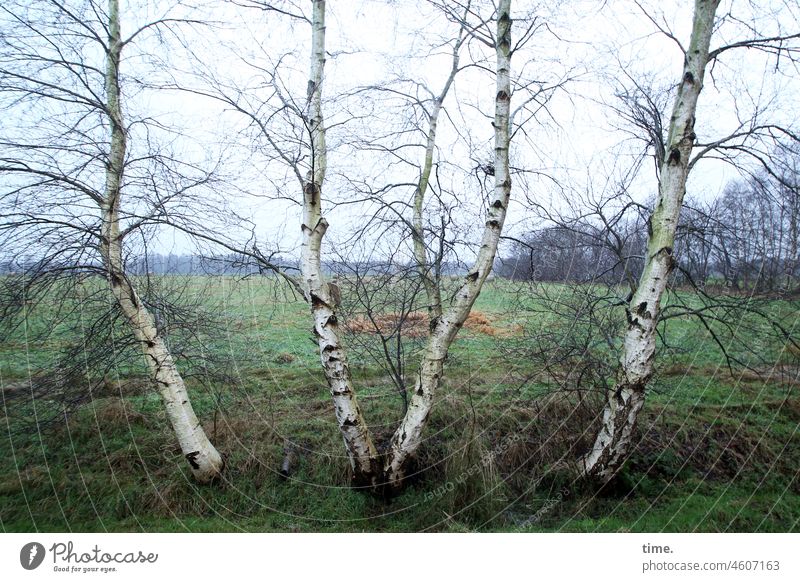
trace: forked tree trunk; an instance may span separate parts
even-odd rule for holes
[[[638,415],[645,401],[645,389],[652,377],[661,300],[674,265],[673,252],[675,233],[684,196],[692,149],[696,137],[694,132],[696,105],[702,88],[716,12],[720,0],[696,0],[690,44],[686,53],[683,73],[673,107],[665,157],[660,166],[659,195],[649,223],[646,262],[636,290],[626,310],[628,326],[625,334],[622,357],[615,387],[608,393],[600,428],[591,451],[583,457],[581,469],[585,475],[605,483],[618,472],[629,453]]]
[[[435,321],[424,351],[410,403],[402,423],[392,437],[385,461],[384,472],[385,483],[391,489],[398,489],[406,475],[407,465],[421,443],[421,435],[429,417],[436,391],[442,378],[444,362],[454,338],[466,320],[487,276],[491,271],[510,198],[511,188],[509,161],[511,84],[510,79],[511,37],[511,0],[500,0],[498,7],[496,43],[496,89],[494,126],[495,130],[495,150],[494,161],[495,175],[494,194],[487,211],[487,216],[481,244],[475,264],[456,294],[452,305]]]
[[[151,379],[160,391],[169,419],[176,434],[182,451],[196,480],[200,482],[207,482],[218,476],[223,468],[223,459],[208,439],[191,406],[184,382],[163,339],[158,332],[152,315],[141,301],[134,286],[125,273],[122,255],[119,215],[120,201],[126,151],[126,136],[119,91],[119,66],[122,46],[118,0],[109,0],[109,35],[106,68],[106,103],[111,129],[110,159],[107,165],[105,195],[101,210],[102,214],[101,251],[111,290],[143,351]]]
[[[350,371],[345,350],[341,345],[336,310],[338,306],[321,270],[321,246],[328,224],[321,214],[321,198],[327,163],[324,120],[322,110],[322,93],[325,59],[325,0],[312,0],[312,50],[308,88],[307,126],[311,136],[312,166],[303,188],[304,205],[301,273],[304,292],[311,307],[322,364],[333,401],[337,420],[353,471],[353,481],[356,486],[374,486],[378,477],[377,452],[353,390]]]
[[[401,486],[408,462],[419,446],[422,431],[427,421],[435,393],[443,373],[443,364],[452,341],[463,324],[492,267],[510,196],[511,185],[508,162],[510,89],[510,0],[500,0],[497,41],[497,87],[495,125],[495,192],[488,211],[481,247],[473,269],[466,277],[451,306],[433,321],[433,328],[427,343],[409,408],[383,459],[378,454],[354,393],[345,351],[339,338],[336,295],[325,281],[321,268],[321,244],[328,225],[321,213],[321,197],[326,168],[325,131],[321,103],[325,57],[325,0],[313,0],[312,53],[310,72],[307,121],[311,137],[313,166],[303,187],[304,214],[302,228],[303,235],[301,269],[305,296],[311,307],[323,368],[332,396],[338,423],[353,471],[354,485],[394,490]],[[423,174],[416,199],[423,200],[427,177]],[[421,236],[421,212],[415,212],[415,228]],[[434,154],[429,140],[426,156]],[[435,139],[435,122],[432,129]]]

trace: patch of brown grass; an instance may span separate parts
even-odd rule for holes
[[[290,364],[296,360],[296,356],[290,353],[286,352],[282,352],[275,357],[275,363],[282,364]]]
[[[215,419],[203,423],[206,433],[218,449],[227,459],[228,467],[238,473],[250,475],[259,482],[262,482],[275,474],[279,466],[282,438],[275,430],[273,426],[254,413],[242,415],[220,415]]]
[[[354,333],[364,333],[390,335],[402,325],[402,332],[408,337],[416,338],[425,336],[428,332],[428,316],[422,312],[415,311],[407,314],[403,320],[402,314],[394,312],[375,316],[371,318],[364,316],[357,316],[347,321],[345,328]]]
[[[345,324],[346,329],[353,333],[381,334],[385,336],[392,335],[400,326],[405,337],[416,338],[425,337],[429,332],[429,319],[426,313],[419,311],[409,312],[403,319],[402,314],[394,312],[375,316],[371,319],[364,316],[358,316],[351,319]],[[497,327],[491,317],[485,312],[473,310],[466,319],[463,327],[471,331],[494,337],[510,337],[522,333],[522,328],[519,324],[508,327]]]
[[[101,426],[126,426],[130,423],[135,423],[144,422],[145,416],[134,409],[130,402],[119,397],[110,397],[95,400],[93,410],[94,414]]]
[[[693,372],[696,370],[689,368],[683,364],[670,364],[659,368],[658,374],[663,377],[672,377],[685,376],[690,370]]]
[[[766,366],[754,369],[735,369],[732,374],[727,367],[715,365],[697,366],[678,363],[672,363],[658,368],[658,375],[662,377],[677,377],[688,376],[714,378],[738,384],[748,384],[780,381],[789,385],[800,385],[800,379],[797,366],[789,365],[782,365]]]
[[[146,394],[152,390],[152,385],[148,379],[143,377],[123,378],[119,378],[105,377],[101,383],[93,388],[93,395],[96,397],[105,397],[136,396]]]

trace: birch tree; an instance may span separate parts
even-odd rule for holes
[[[432,330],[425,349],[407,413],[392,438],[385,468],[388,484],[393,485],[402,481],[409,458],[415,453],[421,441],[421,435],[431,411],[435,394],[443,375],[443,365],[449,349],[458,331],[466,320],[485,280],[492,268],[511,195],[511,174],[509,160],[511,111],[510,107],[512,92],[511,86],[512,26],[510,0],[501,0],[497,6],[496,31],[493,40],[496,57],[496,85],[494,125],[494,194],[487,209],[485,226],[480,248],[472,269],[465,277],[450,306],[432,322]]]
[[[350,460],[354,482],[359,485],[372,484],[378,471],[377,450],[360,408],[353,388],[346,353],[341,343],[334,295],[322,272],[321,259],[322,242],[328,227],[328,222],[322,215],[321,200],[327,167],[327,152],[322,104],[325,57],[325,0],[312,0],[312,44],[308,90],[307,119],[310,140],[312,162],[303,186],[303,219],[301,228],[303,236],[301,256],[301,278],[306,299],[311,307],[314,323],[314,332],[317,338],[323,367],[333,401],[336,416]]]
[[[19,246],[28,241],[32,246],[18,248],[45,269],[55,266],[64,274],[73,269],[95,269],[98,259],[116,304],[141,350],[153,385],[157,388],[182,452],[197,482],[207,482],[221,475],[223,459],[210,442],[192,408],[187,388],[154,317],[126,269],[125,242],[134,234],[162,221],[172,204],[180,205],[209,179],[208,173],[179,161],[155,143],[160,125],[145,118],[126,119],[123,85],[126,78],[123,55],[151,32],[180,23],[166,11],[164,17],[143,24],[126,37],[122,34],[120,0],[67,5],[51,0],[1,6],[4,30],[0,66],[0,93],[6,113],[19,122],[16,126],[5,119],[0,144],[0,174],[3,178],[4,240]],[[140,140],[132,149],[131,140]]]
[[[603,482],[610,480],[619,470],[630,451],[638,416],[644,404],[646,388],[653,375],[658,325],[662,308],[662,299],[675,263],[673,249],[689,173],[700,159],[714,152],[724,157],[726,153],[748,151],[745,142],[762,132],[768,139],[792,135],[780,126],[760,123],[755,118],[724,138],[706,143],[699,142],[696,132],[697,105],[706,77],[708,65],[726,51],[743,48],[750,48],[776,55],[776,59],[785,58],[791,63],[797,52],[797,33],[785,33],[779,25],[777,34],[760,37],[754,27],[747,28],[747,34],[753,36],[712,49],[711,40],[719,23],[717,17],[720,0],[695,0],[691,36],[686,48],[652,16],[647,15],[651,22],[680,46],[684,59],[682,75],[678,82],[665,141],[655,148],[658,153],[658,195],[648,223],[648,240],[643,270],[626,310],[627,325],[616,383],[608,392],[599,430],[591,450],[581,459],[580,468],[583,474]]]
[[[481,244],[474,265],[463,279],[450,305],[442,306],[441,313],[431,321],[431,332],[424,349],[407,412],[391,439],[386,453],[379,456],[374,440],[359,406],[354,390],[346,352],[341,342],[336,308],[338,291],[325,280],[321,267],[322,245],[328,226],[321,207],[327,160],[322,102],[325,58],[325,0],[313,0],[312,45],[307,116],[313,161],[303,188],[303,212],[302,283],[312,311],[322,364],[330,389],[338,422],[353,471],[355,485],[396,489],[402,485],[410,459],[417,450],[444,372],[444,362],[453,340],[466,319],[491,269],[511,194],[511,181],[509,163],[511,81],[510,77],[511,41],[511,0],[501,0],[493,19],[497,28],[489,36],[496,55],[496,84],[494,126],[494,191],[489,203]],[[424,196],[425,183],[417,187],[415,207],[419,207]],[[426,273],[420,252],[418,258],[424,278]]]
[[[533,117],[543,104],[536,100],[552,89],[531,90],[540,84],[534,75],[511,82],[509,64],[513,52],[528,42],[544,25],[536,17],[525,21],[527,28],[512,47],[510,3],[432,3],[459,32],[438,45],[435,51],[446,45],[450,65],[436,92],[421,89],[425,83],[406,78],[410,93],[399,93],[396,86],[384,89],[409,100],[424,119],[410,133],[423,136],[419,143],[398,136],[398,143],[377,146],[391,161],[399,159],[416,174],[392,184],[360,175],[358,137],[351,137],[360,120],[371,118],[343,100],[364,90],[363,86],[327,99],[325,91],[330,86],[339,91],[348,81],[327,77],[327,56],[349,54],[327,48],[326,2],[318,0],[305,4],[278,1],[237,4],[245,11],[258,10],[271,27],[283,22],[311,28],[311,50],[307,79],[297,79],[298,62],[296,52],[258,41],[228,46],[237,65],[232,71],[214,70],[199,62],[193,85],[181,88],[221,103],[245,122],[252,141],[247,148],[257,154],[264,181],[275,188],[263,197],[284,198],[292,187],[302,208],[301,253],[299,285],[310,307],[323,370],[332,396],[334,412],[352,468],[354,485],[395,490],[402,486],[410,461],[418,449],[441,380],[448,351],[491,270],[510,197],[511,180],[507,149],[514,129]],[[354,389],[344,338],[342,292],[336,281],[327,281],[323,261],[328,254],[342,255],[341,250],[328,251],[328,214],[337,204],[374,204],[387,214],[394,212],[411,249],[412,263],[425,291],[430,325],[402,422],[388,443],[377,443],[368,425]],[[443,246],[442,233],[434,233],[426,206],[437,164],[437,136],[456,77],[469,64],[478,70],[496,73],[496,84],[492,94],[495,112],[475,115],[493,126],[492,154],[484,160],[482,182],[491,186],[470,192],[451,192],[454,199],[484,199],[486,208],[474,259],[465,277],[447,283],[454,288],[446,300],[436,269],[443,252],[428,248],[430,239]],[[411,189],[411,202],[397,204],[406,210],[398,212],[385,192],[401,188]],[[511,112],[510,103],[513,91],[536,93]],[[337,129],[332,156],[325,110],[334,110],[331,125]],[[421,161],[397,153],[407,147],[422,152]],[[470,64],[459,63],[470,43]],[[414,89],[430,95],[424,98],[413,97]],[[331,185],[331,174],[342,181]],[[470,128],[458,128],[456,132],[470,133]],[[463,138],[470,149],[473,145],[471,138]],[[354,141],[342,143],[343,134]],[[514,113],[519,113],[518,123],[513,123]],[[363,141],[374,145],[371,135]],[[342,189],[354,200],[343,198]],[[331,159],[338,160],[331,172]],[[376,235],[385,238],[388,229]],[[339,156],[346,148],[349,156]]]

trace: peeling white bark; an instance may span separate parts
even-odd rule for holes
[[[122,46],[118,0],[109,0],[109,50],[106,62],[106,101],[111,127],[111,144],[106,175],[105,197],[102,204],[101,251],[111,290],[144,353],[151,379],[159,390],[170,421],[195,479],[200,482],[207,482],[218,476],[223,468],[223,459],[208,439],[192,408],[186,388],[163,338],[159,335],[152,315],[143,304],[124,270],[119,222],[119,209],[127,143],[119,91],[119,66]]]
[[[636,290],[626,311],[628,323],[616,386],[608,395],[601,426],[592,449],[582,460],[582,473],[605,483],[618,472],[629,452],[632,436],[638,415],[645,401],[645,389],[653,374],[653,363],[656,345],[656,333],[661,301],[673,264],[672,255],[676,228],[684,196],[692,149],[696,137],[694,131],[696,107],[702,88],[716,13],[720,0],[696,0],[690,44],[686,53],[683,74],[675,100],[671,117],[665,157],[660,166],[659,194],[649,225],[646,262]]]
[[[374,486],[377,478],[377,452],[353,390],[350,371],[345,351],[340,341],[336,311],[337,307],[321,269],[321,246],[328,224],[321,212],[321,197],[327,163],[324,120],[322,109],[322,93],[325,59],[325,0],[313,0],[312,28],[312,51],[308,89],[308,109],[307,116],[312,148],[312,166],[303,188],[304,208],[301,270],[304,293],[311,307],[323,368],[334,404],[335,413],[353,471],[353,480],[355,485]]]
[[[386,485],[392,489],[399,488],[406,474],[407,464],[420,445],[422,433],[429,416],[436,391],[442,378],[444,361],[450,346],[467,317],[492,267],[510,198],[511,186],[509,163],[510,129],[509,125],[511,92],[510,73],[511,45],[511,0],[499,0],[496,45],[496,89],[494,126],[495,130],[495,176],[494,195],[487,210],[487,216],[481,244],[475,264],[458,291],[451,306],[436,320],[432,322],[433,328],[426,345],[408,409],[401,424],[393,435],[385,461],[384,469]]]

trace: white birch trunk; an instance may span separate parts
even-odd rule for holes
[[[436,321],[442,314],[442,304],[440,283],[432,272],[432,267],[428,260],[424,237],[424,221],[423,216],[425,199],[433,166],[433,159],[435,151],[438,122],[444,101],[453,83],[459,68],[459,52],[464,39],[462,30],[453,48],[451,69],[442,91],[435,99],[430,114],[423,166],[415,193],[413,212],[413,245],[417,269],[422,280],[428,303],[427,308],[430,322]]]
[[[665,157],[660,166],[659,194],[649,225],[646,261],[638,286],[626,311],[628,323],[616,386],[608,393],[601,426],[592,449],[582,460],[582,473],[606,483],[618,472],[629,452],[633,433],[639,413],[645,401],[645,389],[653,374],[653,363],[656,345],[656,333],[661,301],[674,261],[672,256],[676,228],[685,191],[691,153],[696,136],[694,132],[696,106],[702,87],[716,12],[720,0],[696,0],[690,45],[685,55],[684,71],[675,100],[671,117]]]
[[[223,459],[208,439],[191,406],[184,382],[164,341],[157,331],[153,317],[141,301],[132,283],[126,275],[123,264],[119,222],[119,209],[126,151],[126,137],[119,90],[119,66],[122,46],[118,0],[109,0],[109,45],[106,66],[106,87],[108,115],[111,126],[111,148],[106,174],[105,196],[102,206],[101,252],[112,292],[144,353],[151,379],[160,391],[169,419],[176,434],[182,451],[196,480],[200,482],[207,482],[218,476],[223,468]]]
[[[511,88],[510,79],[511,33],[510,0],[499,0],[496,45],[497,68],[496,72],[495,129],[495,183],[493,199],[489,206],[482,241],[475,264],[455,296],[453,303],[433,324],[433,328],[425,348],[412,396],[405,417],[393,436],[386,456],[384,468],[386,485],[391,489],[399,489],[406,474],[407,464],[420,445],[421,435],[429,417],[435,394],[442,377],[444,361],[455,336],[464,323],[492,267],[510,198],[511,184],[509,165],[509,152],[510,130],[509,125]]]
[[[312,155],[312,167],[304,186],[304,214],[302,228],[303,236],[301,266],[303,289],[311,308],[323,368],[333,401],[337,420],[353,471],[353,483],[358,486],[374,486],[378,475],[377,452],[353,390],[350,371],[344,349],[340,341],[336,311],[337,305],[321,270],[321,246],[328,224],[321,214],[321,195],[327,165],[324,121],[322,110],[322,93],[325,59],[325,0],[313,0],[312,28],[312,50],[308,88],[308,124],[311,135]]]

